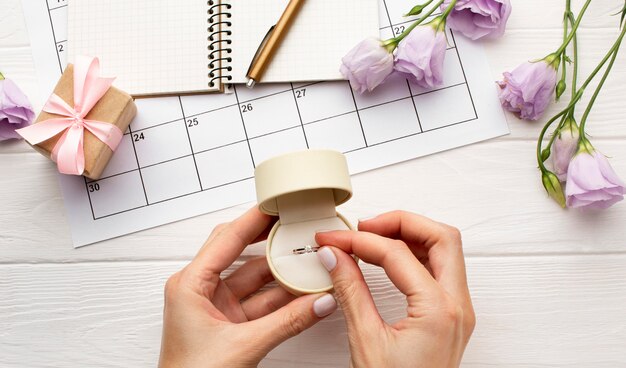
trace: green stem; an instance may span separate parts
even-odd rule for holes
[[[566,120],[569,115],[569,113],[565,113],[567,114],[562,115],[559,124],[555,130],[554,134],[551,137],[546,148],[547,149],[551,149],[552,146],[561,129],[562,129]]]
[[[573,73],[571,87],[571,97],[570,101],[573,101],[577,94],[577,87],[578,65],[578,46],[577,35],[575,35],[572,41],[573,47]],[[555,139],[558,135],[560,131],[563,127],[565,122],[568,118],[574,119],[575,115],[575,111],[576,105],[572,105],[567,114],[564,115],[549,142],[547,149],[551,149]],[[570,11],[568,15],[568,21],[573,25],[575,21],[574,18],[573,13]]]
[[[582,94],[581,92],[587,87],[606,63],[613,55],[613,54],[619,47],[623,38],[624,38],[626,31],[626,27],[624,27],[620,35],[611,48],[607,53],[599,64],[585,81],[578,90],[577,95]]]
[[[4,75],[0,72],[0,80],[4,80],[5,79]]]
[[[567,38],[559,48],[554,54],[560,56],[572,40],[573,39],[582,20],[583,16],[591,2],[591,0],[587,0],[584,5],[580,12],[578,17],[572,28],[572,30]]]
[[[577,36],[575,33],[573,40],[573,72],[571,89],[572,91],[572,100],[576,94],[577,89],[578,63],[578,43]],[[569,22],[573,25],[575,22],[573,13],[570,11],[568,15]],[[573,109],[572,112],[573,115]]]
[[[569,105],[546,123],[540,134],[537,144],[537,161],[542,172],[547,171],[542,159],[542,144],[546,133],[550,126],[559,118],[570,111],[581,98],[585,89],[595,77],[609,59],[611,59],[611,63],[607,69],[601,83],[602,85],[608,76],[608,73],[614,62],[622,40],[626,33],[626,27],[624,27],[618,38],[599,64],[585,81],[574,95]],[[584,123],[582,120],[579,129],[579,139],[584,143],[586,139],[584,133]],[[599,91],[597,88],[595,96],[596,98]],[[593,103],[596,99],[591,99]],[[584,118],[586,121],[586,115]]]
[[[410,26],[400,35],[387,41],[387,42],[396,44],[396,45],[414,29],[419,25],[427,18],[434,13],[435,10],[439,8],[441,4],[443,4],[444,0],[439,0],[432,8]],[[456,3],[456,0],[454,0],[453,3]]]
[[[617,57],[621,43],[621,40],[625,34],[623,30],[619,39],[620,41],[614,51],[611,59],[598,85],[595,90],[585,111],[581,119],[579,129],[580,140],[585,140],[585,128],[588,117],[598,96],[600,93],[611,71]]]
[[[542,145],[544,137],[550,126],[559,118],[565,115],[569,108],[569,107],[562,111],[547,122],[543,128],[540,134],[537,145],[537,150],[536,154],[538,163],[541,171],[544,172],[548,171],[545,166],[542,157]]]
[[[448,16],[454,8],[456,4],[457,0],[452,0],[448,7],[445,10],[441,17],[443,20],[447,19]]]
[[[566,0],[566,8],[564,13],[563,22],[563,43],[567,39],[568,33],[569,18],[568,17],[571,7],[571,0]],[[561,68],[561,78],[560,83],[565,83],[566,78],[567,74],[567,64],[566,51],[565,51],[561,60],[562,65]],[[559,97],[561,96],[557,96],[557,98]]]

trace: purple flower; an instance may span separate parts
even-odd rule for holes
[[[557,69],[552,65],[558,64],[556,59],[551,60],[550,57],[538,62],[527,62],[519,66],[511,72],[503,72],[504,80],[497,82],[500,88],[498,91],[502,106],[507,110],[512,112],[522,119],[531,120],[536,120],[540,118],[550,103],[554,92],[557,78]]]
[[[573,208],[588,208],[605,209],[622,200],[626,192],[624,182],[619,178],[610,165],[606,157],[600,153],[594,150],[590,151],[585,150],[576,154],[569,165],[566,188],[567,206]]]
[[[464,35],[473,40],[484,38],[495,38],[500,37],[504,34],[506,26],[511,10],[511,5],[509,0],[458,0],[447,19],[447,23],[451,29],[461,32]],[[445,0],[440,9],[444,11],[450,4],[452,0]]]
[[[404,38],[399,44],[397,49],[396,58],[395,70],[403,75],[421,87],[426,88],[433,88],[439,86],[443,83],[443,69],[447,45],[446,37],[444,32],[436,30],[437,25],[426,25],[417,27]]]
[[[564,127],[558,132],[552,148],[552,152],[551,156],[554,170],[554,172],[561,181],[565,181],[570,163],[578,147],[579,135],[578,126],[573,118],[568,118],[565,123]]]
[[[354,47],[342,60],[342,64],[340,71],[344,77],[350,81],[352,88],[360,93],[371,91],[383,82],[392,73],[394,60],[391,52],[387,50],[379,39],[371,38],[367,38]]]
[[[30,125],[35,115],[33,110],[27,98],[15,83],[8,79],[4,79],[0,73],[0,141],[11,139],[21,139],[21,136],[15,132],[15,130]]]

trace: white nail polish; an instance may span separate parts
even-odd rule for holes
[[[325,294],[314,302],[313,307],[314,312],[319,318],[324,317],[329,315],[337,309],[337,305],[336,301],[333,296],[329,294]]]
[[[330,248],[326,247],[322,247],[317,253],[317,255],[319,259],[322,264],[329,272],[331,271],[336,267],[337,263],[337,259],[333,252]]]

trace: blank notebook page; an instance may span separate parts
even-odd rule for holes
[[[75,55],[99,56],[103,76],[117,76],[114,85],[132,95],[173,94],[177,93],[205,91],[210,90],[208,77],[207,0],[71,0],[68,9],[69,24],[68,34],[70,63]]]
[[[359,42],[366,37],[379,37],[378,0],[309,0],[304,2],[301,9],[274,58],[261,81],[266,82],[324,80],[343,79],[339,71],[342,58]],[[278,21],[289,1],[285,0],[231,0],[232,28],[232,64],[233,83],[245,83],[245,75],[257,49],[270,27]]]

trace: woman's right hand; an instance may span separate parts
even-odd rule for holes
[[[347,231],[335,231],[316,234],[316,242],[324,247],[317,253],[321,261],[330,272],[334,286],[336,299],[342,307],[347,323],[352,367],[418,367],[439,368],[458,367],[475,325],[475,317],[468,288],[460,233],[457,229],[411,213],[395,211],[359,223],[359,232]],[[389,326],[381,317],[359,267],[349,253],[359,257],[362,261],[382,267],[394,285],[407,297],[407,313],[405,318]]]

